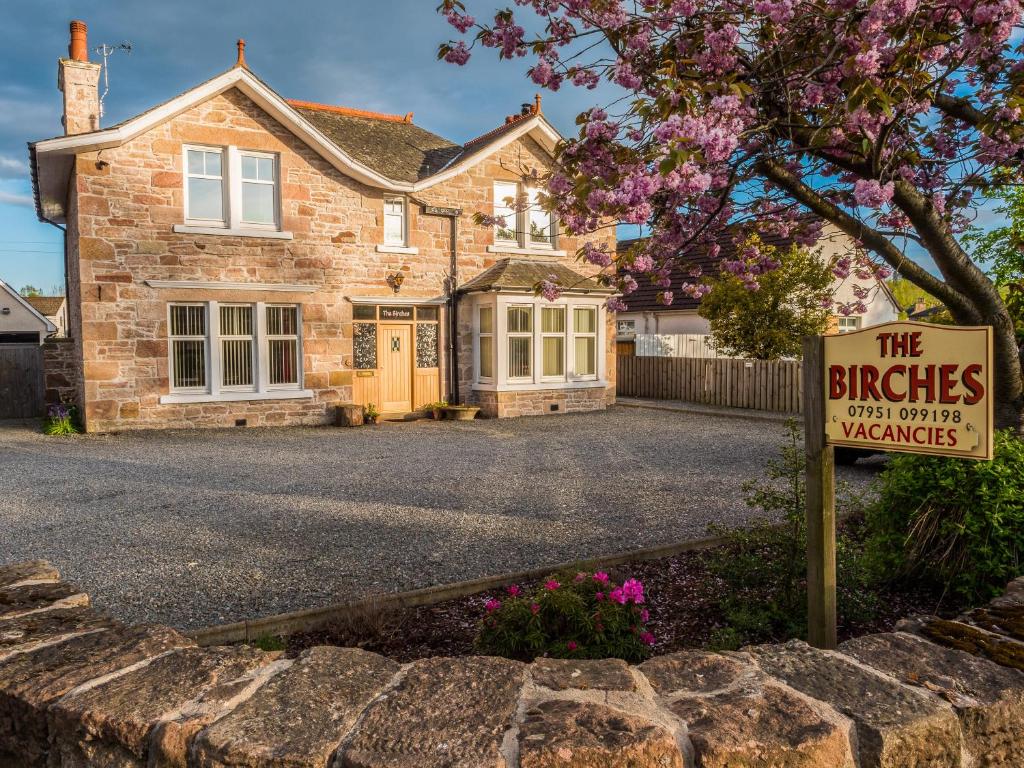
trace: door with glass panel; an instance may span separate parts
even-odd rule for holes
[[[378,329],[378,361],[381,371],[381,399],[380,410],[386,412],[408,412],[412,410],[412,375],[413,371],[412,324],[381,324]]]

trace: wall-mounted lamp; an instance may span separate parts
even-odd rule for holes
[[[4,308],[0,309],[0,314],[6,315],[10,315],[12,310],[8,307],[2,307]]]
[[[397,272],[391,275],[388,275],[386,279],[387,283],[392,289],[395,294],[398,294],[405,278],[401,272]]]

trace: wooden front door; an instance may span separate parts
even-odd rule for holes
[[[378,362],[381,372],[381,400],[380,411],[385,412],[408,412],[412,410],[412,369],[413,361],[412,332],[413,326],[409,324],[396,325],[380,324],[378,331]]]

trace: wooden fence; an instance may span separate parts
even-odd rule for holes
[[[40,344],[13,344],[0,346],[0,419],[9,418],[26,418],[42,415],[44,406],[43,348]]]
[[[617,357],[617,394],[621,396],[682,401],[713,405],[792,413],[802,413],[802,386],[801,363],[797,361],[765,361],[721,358],[717,359],[621,356]]]
[[[729,358],[730,356],[719,353],[713,345],[711,334],[636,334],[635,339],[635,355],[640,356],[702,358]]]

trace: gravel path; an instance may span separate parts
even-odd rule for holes
[[[398,591],[701,537],[710,523],[737,524],[755,514],[742,503],[741,483],[758,472],[783,441],[783,425],[731,418],[619,407],[600,414],[461,423],[420,421],[360,429],[306,428],[170,431],[50,439],[25,426],[0,426],[0,562],[44,557],[93,595],[95,604],[129,621],[159,621],[187,629],[317,606],[386,591]],[[844,478],[866,486],[876,468],[841,469]]]

